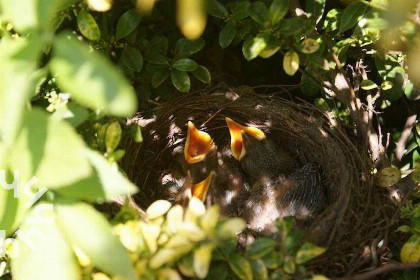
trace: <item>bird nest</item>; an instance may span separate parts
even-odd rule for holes
[[[122,166],[128,176],[140,189],[135,198],[136,203],[143,209],[156,199],[166,198],[167,194],[162,191],[161,184],[162,176],[178,164],[177,157],[185,142],[188,121],[193,121],[197,128],[210,134],[219,148],[230,144],[230,137],[224,117],[229,117],[240,123],[257,127],[265,132],[267,136],[289,152],[302,164],[309,161],[318,163],[323,172],[323,184],[327,190],[328,206],[306,229],[309,240],[328,248],[327,252],[310,263],[311,268],[318,272],[333,276],[339,276],[353,274],[373,264],[377,264],[387,251],[386,246],[396,209],[384,190],[373,187],[370,171],[371,165],[366,151],[359,151],[355,145],[347,135],[337,119],[331,119],[328,115],[311,104],[300,100],[288,100],[277,97],[231,89],[223,89],[217,88],[174,97],[151,111],[142,113],[129,121],[128,125],[142,125],[143,142],[139,144],[128,138],[126,142],[126,154]],[[376,245],[382,240],[382,247]]]

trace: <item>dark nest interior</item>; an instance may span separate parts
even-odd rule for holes
[[[359,150],[336,119],[332,119],[314,106],[301,100],[282,99],[275,95],[258,94],[253,92],[220,87],[177,96],[148,112],[141,113],[129,121],[128,125],[142,125],[143,143],[139,144],[131,140],[126,140],[126,154],[122,166],[128,176],[139,188],[139,193],[134,197],[138,206],[145,209],[153,200],[166,198],[160,187],[162,176],[177,164],[177,157],[185,142],[188,120],[193,121],[197,128],[210,133],[218,147],[229,145],[230,137],[224,118],[229,117],[240,123],[257,127],[264,131],[268,137],[295,156],[302,163],[309,161],[319,163],[324,174],[323,182],[328,194],[328,208],[311,223],[306,235],[312,242],[328,247],[327,252],[309,264],[313,270],[328,276],[340,276],[351,275],[378,264],[384,261],[388,252],[387,245],[395,228],[396,207],[385,190],[373,186],[370,173],[371,165],[366,151]]]

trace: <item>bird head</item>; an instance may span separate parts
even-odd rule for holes
[[[257,128],[253,127],[240,125],[229,118],[225,118],[227,124],[230,132],[231,138],[231,151],[233,156],[239,161],[246,155],[247,151],[246,147],[255,141],[263,141],[266,137],[264,132]]]
[[[201,200],[204,201],[209,188],[212,182],[215,172],[211,171],[207,177],[202,181],[194,184],[192,178],[191,174],[188,170],[185,180],[185,181],[181,189],[178,194],[177,201],[180,204],[185,206],[189,203],[188,202],[193,196],[196,197]]]
[[[215,146],[212,139],[208,133],[199,130],[195,127],[193,123],[189,121],[188,124],[188,129],[186,143],[184,149],[184,156],[187,163],[191,164],[200,162],[204,160],[206,156],[211,150],[215,148]]]

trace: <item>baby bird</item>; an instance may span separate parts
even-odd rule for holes
[[[264,133],[260,129],[239,125],[230,119],[226,119],[231,135],[231,148],[235,158],[239,160],[245,172],[249,177],[252,184],[247,197],[243,202],[244,213],[243,217],[247,220],[248,228],[262,234],[271,234],[275,232],[274,221],[278,218],[292,216],[298,219],[306,219],[321,212],[325,204],[325,197],[318,166],[313,163],[308,163],[300,168],[296,168],[296,161],[286,152],[276,147],[275,143],[267,139]]]
[[[286,151],[277,147],[277,145],[272,141],[266,138],[264,132],[257,128],[244,126],[240,125],[229,118],[225,118],[230,132],[231,138],[231,150],[233,155],[241,164],[244,171],[250,178],[250,182],[254,183],[262,179],[269,180],[273,180],[282,175],[287,175],[297,167],[297,164],[294,158]]]

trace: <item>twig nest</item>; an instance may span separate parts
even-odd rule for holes
[[[144,112],[129,121],[129,125],[142,125],[143,141],[140,145],[131,140],[126,143],[127,154],[124,159],[123,167],[130,179],[137,184],[140,190],[135,200],[144,209],[155,200],[168,198],[171,194],[161,188],[162,183],[166,177],[175,172],[183,172],[177,168],[185,141],[188,121],[193,121],[197,128],[210,134],[218,147],[229,146],[230,137],[225,118],[229,117],[240,123],[259,128],[280,147],[288,151],[302,164],[310,161],[318,164],[323,172],[323,184],[326,188],[328,207],[312,221],[307,234],[309,240],[330,249],[325,254],[312,262],[314,269],[324,273],[339,275],[350,269],[359,271],[366,261],[366,246],[371,246],[373,240],[381,240],[387,238],[391,218],[396,209],[388,198],[384,189],[373,187],[371,176],[366,165],[370,163],[364,153],[360,153],[341,127],[337,120],[331,120],[329,116],[312,105],[302,101],[293,101],[271,96],[239,92],[233,89],[223,91],[199,92],[176,96],[152,111]],[[376,259],[380,256],[377,251]]]

